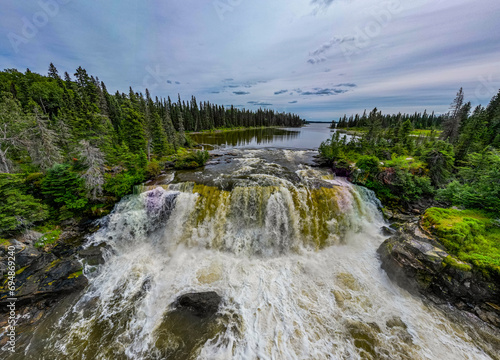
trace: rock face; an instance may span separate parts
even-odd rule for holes
[[[378,250],[383,268],[391,279],[410,292],[423,294],[435,303],[450,303],[460,309],[474,313],[479,316],[482,320],[500,328],[500,280],[493,275],[487,276],[472,266],[453,257],[436,241],[422,232],[416,223],[408,225],[383,243]]]
[[[8,251],[13,249],[15,268],[15,291],[11,293],[9,287],[9,270],[5,267],[0,268],[0,273],[3,277],[0,287],[0,325],[6,321],[8,308],[9,298],[16,298],[16,312],[22,316],[18,321],[18,326],[36,323],[50,307],[64,296],[83,289],[88,283],[82,271],[83,265],[78,259],[78,253],[81,249],[81,238],[74,238],[70,232],[63,232],[61,239],[57,244],[49,249],[43,249],[35,248],[30,237],[19,238],[24,242],[13,240],[3,243],[0,247],[0,263],[7,264],[8,259],[13,253]]]
[[[189,312],[194,315],[201,318],[206,318],[216,314],[218,310],[221,301],[221,297],[215,292],[204,292],[202,293],[190,293],[180,296],[173,305],[178,310],[185,311]]]

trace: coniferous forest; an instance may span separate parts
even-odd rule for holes
[[[180,96],[175,100],[153,97],[147,89],[145,94],[135,92],[131,87],[128,94],[117,92],[110,95],[104,83],[81,67],[72,75],[66,73],[61,76],[54,65],[50,64],[47,77],[27,70],[23,73],[11,68],[0,73],[0,174],[0,197],[5,200],[0,205],[0,232],[15,231],[42,220],[51,219],[58,221],[84,214],[97,216],[108,210],[116,200],[132,191],[133,186],[159,174],[165,160],[176,160],[176,168],[193,168],[203,165],[209,157],[205,151],[186,151],[195,145],[186,132],[226,128],[276,126],[298,127],[304,123],[300,116],[261,109],[254,111],[221,106],[207,102],[198,102],[194,96],[188,101],[181,100]]]

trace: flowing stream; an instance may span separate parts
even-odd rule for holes
[[[22,358],[27,359],[422,359],[498,359],[498,339],[488,329],[449,310],[439,309],[393,285],[381,268],[375,251],[385,238],[379,230],[384,223],[377,200],[372,192],[334,177],[329,171],[310,167],[313,151],[271,150],[235,150],[200,171],[171,173],[158,182],[138,188],[136,194],[123,199],[103,222],[101,229],[90,238],[87,246],[107,243],[106,263],[97,268],[88,266],[84,269],[90,284],[78,299],[55,317],[40,326]],[[209,319],[181,316],[170,306],[181,294],[216,291],[223,299],[215,318]]]

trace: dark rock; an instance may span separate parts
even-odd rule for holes
[[[470,264],[465,263],[452,256],[433,238],[423,233],[416,224],[406,224],[403,229],[383,243],[377,251],[382,262],[382,267],[393,281],[410,292],[422,294],[436,304],[450,303],[460,309],[474,313],[483,320],[495,326],[500,327],[500,279],[494,275],[485,276],[482,271],[476,269]]]
[[[381,229],[382,234],[385,236],[391,236],[396,234],[397,232],[398,231],[390,227],[384,226],[382,226]]]
[[[26,268],[22,268],[16,272],[16,288],[14,296],[18,299],[16,303],[20,306],[36,303],[46,299],[55,300],[61,296],[84,288],[87,284],[87,280],[82,272],[82,265],[77,261],[73,259],[63,259],[57,258],[53,253],[45,253],[38,257]],[[6,309],[4,305],[7,298],[12,297],[6,284],[0,285],[0,313]]]
[[[178,310],[187,311],[194,315],[198,317],[203,318],[209,317],[217,313],[220,303],[222,299],[216,292],[205,292],[201,293],[190,293],[183,295],[178,298],[174,304],[174,307]]]
[[[169,169],[174,168],[175,164],[173,161],[166,161],[164,166],[165,166],[166,169]]]
[[[22,250],[18,253],[16,255],[16,264],[19,268],[23,268],[28,266],[36,260],[41,254],[41,252],[37,249],[31,246],[28,246]]]
[[[20,242],[30,245],[34,245],[43,235],[42,233],[30,230],[27,230],[21,234],[17,240]]]
[[[104,244],[100,244],[102,245],[87,247],[89,248],[79,250],[78,254],[80,258],[81,258],[89,265],[94,266],[104,264],[103,250],[108,246]]]

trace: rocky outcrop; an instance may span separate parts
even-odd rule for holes
[[[208,318],[217,313],[220,303],[222,299],[216,292],[203,292],[201,293],[191,293],[185,294],[179,297],[173,305],[174,308],[179,311],[186,311],[198,317],[203,318]]]
[[[3,278],[0,284],[0,325],[4,324],[8,315],[8,310],[7,306],[10,298],[16,298],[16,313],[21,316],[18,320],[18,326],[35,323],[57,302],[67,295],[84,289],[88,282],[83,273],[83,265],[81,259],[90,265],[97,265],[103,262],[101,248],[82,249],[82,243],[83,239],[81,226],[73,226],[64,231],[56,244],[39,248],[34,246],[36,239],[41,237],[39,233],[27,232],[15,239],[3,242],[0,246],[0,263],[5,266],[0,266],[0,274]],[[15,287],[13,294],[9,288],[9,279],[8,258],[14,254],[15,272]]]
[[[449,254],[442,245],[430,236],[422,231],[415,222],[402,227],[396,234],[385,241],[378,249],[378,253],[382,262],[382,267],[387,273],[390,279],[409,291],[422,294],[437,304],[449,303],[460,309],[474,313],[484,321],[500,328],[500,279],[495,275],[485,274],[481,271],[476,269],[470,264],[461,261]]]

